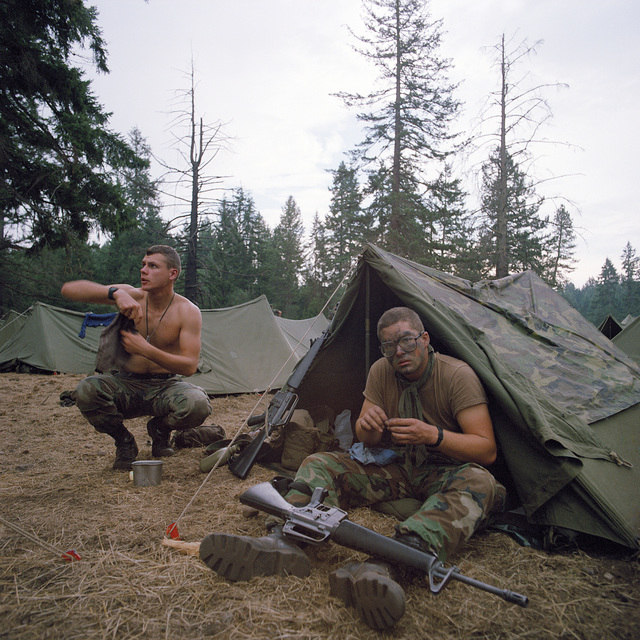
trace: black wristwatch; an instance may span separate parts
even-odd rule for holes
[[[114,294],[118,289],[118,287],[110,287],[108,290],[108,299],[113,300],[114,300]]]
[[[436,428],[438,429],[438,437],[436,442],[432,445],[427,445],[433,448],[438,448],[441,443],[443,439],[443,429],[441,426],[437,425],[436,424]]]

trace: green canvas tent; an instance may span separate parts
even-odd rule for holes
[[[599,331],[608,338],[611,339],[617,335],[622,329],[621,325],[613,316],[609,314],[603,321],[598,328]]]
[[[615,346],[531,271],[475,285],[367,245],[333,319],[331,332],[299,389],[300,409],[328,403],[337,412],[350,409],[353,421],[359,412],[368,368],[380,356],[376,330],[377,320],[386,309],[400,305],[409,306],[420,314],[436,350],[465,360],[475,369],[487,391],[500,452],[500,462],[492,469],[509,490],[512,508],[522,507],[528,522],[550,531],[564,529],[609,540],[636,549],[640,547],[640,367]]]
[[[11,310],[5,314],[0,321],[0,348],[7,342],[17,333],[20,331],[26,319],[25,314],[21,314],[13,310]]]
[[[278,389],[286,380],[300,358],[308,351],[311,341],[320,335],[329,324],[324,315],[302,320],[277,319],[264,295],[254,300],[237,306],[203,311],[202,347],[198,373],[188,379],[202,387],[211,395],[221,395]],[[12,334],[4,342],[0,341],[0,370],[36,371],[87,374],[93,373],[102,326],[84,326],[87,315],[42,303],[37,303],[11,325]],[[0,338],[3,331],[4,323],[0,329]]]
[[[203,311],[202,348],[198,372],[188,380],[202,387],[211,395],[217,395],[252,392],[261,392],[267,389],[279,389],[286,381],[299,359],[308,351],[311,340],[319,336],[329,323],[323,314],[311,319],[287,322],[274,315],[267,298],[263,295],[252,301],[232,307]]]
[[[88,374],[93,372],[102,327],[87,327],[84,338],[79,337],[85,314],[37,302],[30,309],[20,316],[20,325],[6,341],[0,343],[0,371],[6,370],[56,372],[79,374]]]
[[[620,349],[630,356],[635,362],[640,363],[640,316],[625,326],[611,341]]]

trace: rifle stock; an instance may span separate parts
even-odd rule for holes
[[[252,441],[238,454],[231,459],[228,464],[229,468],[237,477],[244,479],[248,474],[256,459],[265,440],[274,428],[286,425],[290,421],[298,401],[297,389],[304,378],[324,341],[329,335],[328,328],[312,343],[309,350],[298,363],[288,380],[284,388],[276,393],[270,403],[266,413],[266,424],[256,435]],[[251,418],[246,422],[250,426],[265,421],[265,413]]]
[[[451,578],[501,597],[508,602],[524,607],[529,604],[526,596],[481,582],[463,575],[457,567],[445,567],[435,556],[382,535],[350,521],[346,512],[338,508],[325,506],[322,502],[326,494],[326,490],[316,488],[309,504],[304,507],[294,507],[282,497],[271,483],[265,482],[250,488],[240,496],[240,502],[285,520],[283,534],[300,542],[315,544],[323,542],[329,538],[338,544],[380,558],[394,565],[404,565],[428,575],[430,590],[437,595]]]

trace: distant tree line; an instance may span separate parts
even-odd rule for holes
[[[635,248],[628,242],[621,255],[618,270],[610,258],[606,259],[598,276],[590,278],[580,290],[570,283],[561,291],[562,295],[584,316],[598,327],[610,314],[619,324],[630,316],[634,318],[640,315],[640,260],[637,256]]]
[[[332,172],[328,212],[316,212],[310,229],[304,227],[302,213],[292,194],[284,201],[278,223],[270,229],[246,188],[228,188],[215,201],[206,187],[220,182],[205,170],[218,151],[206,157],[207,145],[219,145],[219,127],[207,128],[196,114],[193,67],[190,74],[189,107],[183,115],[190,128],[183,140],[191,151],[182,167],[173,167],[174,173],[192,177],[191,191],[178,228],[162,217],[162,181],[151,179],[151,151],[139,129],[132,130],[127,139],[108,130],[108,116],[93,96],[73,53],[80,47],[90,48],[98,71],[107,72],[106,53],[94,10],[82,2],[60,3],[53,0],[3,0],[0,7],[0,311],[23,310],[38,300],[70,307],[58,294],[63,281],[84,278],[106,283],[139,283],[139,262],[147,246],[160,243],[176,246],[187,270],[176,288],[203,308],[218,308],[243,303],[264,293],[275,310],[292,319],[315,315],[334,296],[331,306],[339,300],[340,286],[367,241],[414,261],[474,281],[532,269],[597,325],[609,313],[620,319],[640,313],[638,261],[630,244],[624,250],[620,272],[608,259],[600,275],[578,290],[567,279],[574,266],[575,232],[569,210],[540,198],[530,169],[535,133],[547,118],[536,111],[546,104],[538,87],[525,87],[512,79],[515,67],[532,48],[509,50],[503,36],[496,47],[499,82],[486,121],[499,123],[490,134],[485,161],[478,173],[481,185],[473,207],[455,168],[470,142],[452,130],[460,105],[447,75],[452,63],[438,56],[443,24],[430,16],[427,0],[363,0],[365,33],[356,37],[360,52],[379,70],[379,82],[366,93],[344,92],[338,94],[363,124],[363,139]]]

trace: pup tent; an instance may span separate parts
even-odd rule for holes
[[[624,326],[622,330],[617,335],[612,338],[612,342],[620,349],[632,358],[635,362],[640,364],[640,316]]]
[[[279,389],[286,381],[299,359],[308,351],[311,340],[319,336],[328,325],[327,319],[321,314],[313,318],[296,321],[283,319],[275,316],[264,294],[252,301],[236,306],[211,310],[203,310],[202,346],[198,373],[187,379],[202,387],[211,395],[253,392],[262,392],[268,388]]]
[[[328,325],[327,319],[321,314],[315,318],[296,320],[276,318],[265,296],[261,296],[252,301],[232,307],[203,311],[202,346],[198,372],[188,379],[202,387],[211,395],[218,395],[263,391],[269,387],[277,389],[284,383],[298,361],[308,350],[311,340],[316,338]],[[7,320],[0,327],[0,371],[15,370],[22,372],[55,372],[81,374],[93,374],[101,331],[115,314],[85,314],[37,302],[31,309],[9,325]]]
[[[606,539],[633,549],[640,547],[640,368],[531,271],[496,280],[473,284],[386,252],[370,244],[365,247],[332,322],[330,333],[299,387],[299,409],[328,403],[337,413],[349,408],[353,423],[359,412],[368,368],[380,355],[375,326],[382,312],[393,306],[410,306],[421,316],[435,349],[470,363],[485,386],[500,452],[499,461],[491,469],[507,487],[510,497],[509,508],[524,511],[527,523],[551,539],[560,532],[563,539]]]
[[[622,327],[613,316],[609,314],[598,327],[598,330],[609,339],[613,339],[616,335],[622,331]]]
[[[27,311],[8,321],[0,329],[0,371],[16,370],[20,372],[35,372],[46,373],[55,372],[81,374],[93,373],[102,326],[85,326],[85,314],[37,302]]]

